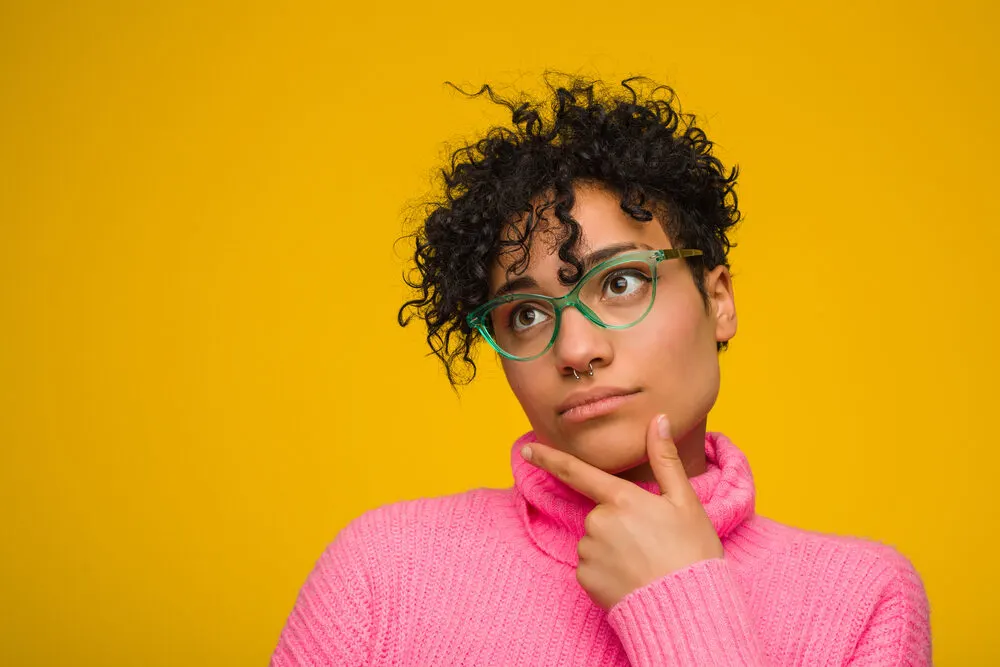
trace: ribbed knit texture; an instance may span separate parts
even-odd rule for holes
[[[576,546],[594,503],[519,457],[520,446],[535,439],[530,432],[512,445],[511,460],[515,483],[510,489],[478,489],[456,495],[399,502],[369,511],[348,524],[324,552],[302,588],[280,637],[270,664],[421,666],[454,665],[771,666],[786,665],[919,666],[931,664],[929,609],[923,583],[908,559],[890,546],[874,541],[797,529],[756,515],[753,477],[745,455],[722,433],[708,432],[705,441],[708,470],[690,480],[724,546],[725,557],[696,562],[632,592],[607,612],[592,602],[575,578]],[[645,490],[658,494],[656,483],[640,483]]]

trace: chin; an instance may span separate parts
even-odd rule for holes
[[[575,426],[572,432],[563,434],[557,441],[557,447],[606,472],[614,474],[633,468],[643,463],[646,457],[646,424],[620,420],[608,421],[595,420]]]

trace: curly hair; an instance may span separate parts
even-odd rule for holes
[[[673,247],[698,248],[704,254],[684,259],[707,308],[710,302],[704,286],[704,272],[722,264],[728,267],[729,230],[741,220],[735,189],[738,166],[728,171],[712,152],[713,144],[696,124],[694,115],[682,113],[674,89],[642,77],[630,77],[613,89],[603,83],[573,76],[549,74],[545,80],[549,94],[541,99],[522,94],[515,99],[503,98],[489,84],[472,93],[448,83],[469,98],[485,96],[510,110],[511,125],[492,127],[478,140],[453,151],[448,167],[441,170],[442,199],[428,205],[426,216],[412,234],[414,267],[404,281],[418,293],[398,310],[399,325],[406,326],[415,315],[426,322],[428,347],[443,363],[451,386],[469,383],[477,374],[472,352],[480,334],[466,324],[466,315],[488,299],[490,265],[500,257],[510,258],[507,274],[523,272],[528,267],[532,242],[547,211],[552,210],[558,222],[555,232],[559,258],[567,265],[557,275],[562,284],[571,285],[580,278],[583,265],[575,253],[582,230],[570,213],[574,204],[574,185],[596,183],[619,197],[621,209],[637,221],[661,220]],[[726,350],[727,342],[718,342],[717,350]]]

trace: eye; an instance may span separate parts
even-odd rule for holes
[[[630,296],[642,291],[651,281],[649,277],[640,271],[635,269],[628,269],[613,273],[605,279],[603,289],[605,298],[613,299]]]
[[[534,304],[529,304],[518,305],[510,314],[509,321],[510,328],[515,332],[523,332],[548,320],[550,316]]]

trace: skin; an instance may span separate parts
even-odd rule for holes
[[[691,484],[670,433],[670,425],[664,414],[652,419],[646,434],[646,448],[652,471],[661,491],[659,495],[648,493],[637,485],[600,470],[565,452],[539,444],[523,448],[522,456],[598,503],[585,519],[585,533],[578,544],[579,563],[576,572],[577,580],[595,603],[608,611],[630,593],[682,568],[706,560],[724,557],[724,548]]]
[[[635,327],[617,331],[599,328],[574,309],[563,310],[561,330],[552,350],[531,362],[502,361],[506,377],[541,442],[522,449],[522,456],[597,503],[585,519],[585,533],[578,544],[577,580],[595,603],[608,610],[633,591],[675,571],[704,560],[724,557],[723,545],[688,479],[706,471],[704,440],[708,414],[718,395],[720,379],[716,342],[731,339],[736,330],[736,315],[730,273],[721,265],[706,274],[707,310],[689,271],[677,259],[660,263],[656,301],[648,315]],[[573,214],[583,231],[580,254],[627,241],[652,248],[672,248],[661,221],[637,222],[621,210],[618,197],[599,186],[579,183]],[[622,387],[639,392],[612,413],[571,424],[558,414],[557,406],[572,392],[596,386]],[[551,244],[546,252],[535,252],[526,271],[539,285],[530,291],[559,296],[569,291],[557,281],[557,270],[563,266]],[[492,293],[508,278],[505,264],[498,262],[494,267],[489,281]],[[649,494],[632,480],[656,481],[661,494]],[[581,374],[581,380],[574,379],[573,368]],[[585,374],[590,363],[595,376]]]
[[[705,274],[705,288],[710,298],[707,309],[689,270],[676,258],[658,264],[659,283],[653,308],[639,324],[624,330],[602,330],[573,308],[563,310],[561,329],[553,348],[537,359],[525,362],[501,359],[506,378],[539,440],[604,471],[629,480],[656,481],[646,455],[645,434],[650,421],[659,413],[668,414],[679,456],[689,477],[705,472],[704,440],[708,415],[719,393],[720,375],[716,341],[728,341],[736,334],[737,320],[730,272],[721,264]],[[640,223],[620,209],[618,196],[595,184],[576,183],[573,215],[582,228],[578,257],[611,244],[630,242],[655,248],[672,248],[661,219]],[[617,412],[580,423],[569,423],[557,413],[557,406],[575,391],[608,386],[639,390]],[[527,291],[563,296],[570,289],[558,282],[557,271],[564,266],[542,230],[525,273],[540,285]],[[506,270],[510,259],[494,262],[490,277],[491,296],[509,277]],[[585,374],[589,363],[593,365],[594,377]],[[582,376],[578,382],[572,374],[574,367]]]

